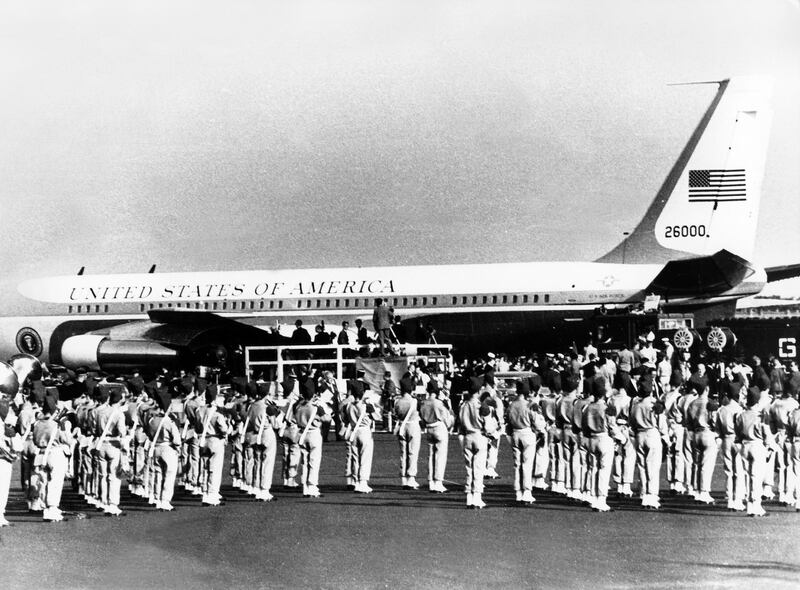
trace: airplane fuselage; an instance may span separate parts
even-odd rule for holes
[[[516,323],[528,330],[545,325],[548,318],[583,317],[602,306],[609,310],[644,302],[647,287],[663,265],[581,262],[536,262],[522,263],[256,271],[61,276],[25,281],[18,289],[30,302],[29,311],[24,317],[0,319],[0,357],[5,358],[20,351],[32,353],[44,360],[60,361],[60,346],[67,337],[146,318],[149,311],[163,309],[204,311],[265,329],[277,328],[285,335],[289,335],[297,318],[309,327],[324,320],[327,330],[338,330],[342,320],[370,319],[376,298],[381,297],[404,319],[430,318],[441,327],[451,326],[441,334],[463,341],[499,332]],[[765,281],[764,271],[756,271],[742,283],[713,297],[676,299],[662,302],[666,308],[712,305],[759,292]]]

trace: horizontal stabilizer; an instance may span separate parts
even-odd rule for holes
[[[647,288],[646,292],[662,296],[667,299],[715,295],[725,292],[734,287],[755,272],[751,265],[744,259],[726,250],[721,250],[713,255],[669,261]]]
[[[793,278],[800,276],[800,264],[792,264],[790,265],[786,265],[766,268],[765,270],[767,275],[767,282],[774,282],[786,279]]]

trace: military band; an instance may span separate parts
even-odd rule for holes
[[[399,449],[400,486],[415,491],[422,434],[428,444],[428,491],[444,493],[449,436],[455,427],[464,457],[466,507],[485,508],[484,479],[496,477],[496,456],[505,440],[513,455],[514,472],[509,475],[517,503],[534,504],[534,490],[543,489],[606,513],[612,488],[623,501],[637,491],[642,508],[659,510],[664,492],[659,488],[663,470],[671,495],[684,494],[700,504],[716,504],[710,488],[718,453],[721,457],[727,509],[757,516],[766,514],[761,501],[776,492],[779,502],[800,509],[800,410],[793,388],[776,391],[765,376],[754,375],[752,386],[740,377],[730,379],[713,395],[703,366],[691,373],[676,367],[667,378],[656,370],[627,374],[610,383],[607,374],[593,370],[553,372],[517,380],[513,394],[500,396],[492,370],[462,380],[465,391],[457,412],[450,407],[452,379],[429,378],[423,396],[411,371],[398,380],[399,391],[388,404]],[[303,370],[282,384],[237,380],[223,387],[200,376],[160,374],[147,383],[136,374],[123,379],[74,374],[70,400],[61,400],[58,384],[37,379],[12,382],[13,369],[1,364],[0,378],[7,377],[0,403],[0,527],[4,525],[13,462],[18,459],[28,510],[53,523],[64,519],[60,501],[65,479],[88,504],[112,517],[124,514],[122,485],[161,511],[172,511],[175,487],[181,487],[203,507],[223,504],[221,489],[225,453],[230,453],[232,486],[260,501],[273,501],[272,482],[280,443],[284,490],[302,487],[302,495],[311,499],[321,497],[319,476],[323,453],[325,425],[340,424],[337,436],[343,440],[347,483],[356,493],[369,493],[376,423],[387,420],[385,403],[374,403],[363,374],[347,383],[347,397],[339,400],[338,387],[330,374],[313,375]]]

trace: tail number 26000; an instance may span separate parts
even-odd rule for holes
[[[706,225],[673,225],[671,226],[666,226],[665,231],[665,238],[696,237],[706,237]]]

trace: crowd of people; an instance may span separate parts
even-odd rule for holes
[[[447,374],[431,373],[419,362],[396,382],[388,372],[381,391],[370,394],[363,372],[345,382],[328,372],[301,366],[280,384],[236,378],[223,385],[196,374],[161,372],[146,381],[140,374],[113,376],[80,371],[28,377],[0,398],[0,415],[5,427],[0,438],[0,525],[4,525],[13,461],[20,460],[20,481],[28,507],[48,521],[63,520],[60,504],[65,479],[89,504],[110,515],[121,515],[120,492],[122,484],[160,510],[171,511],[175,486],[182,487],[206,507],[220,505],[223,460],[229,446],[232,484],[258,501],[272,502],[273,473],[278,461],[284,489],[300,488],[306,498],[320,497],[319,473],[324,443],[332,433],[345,443],[345,483],[356,493],[369,494],[375,430],[390,427],[399,444],[400,486],[417,490],[418,463],[423,434],[428,445],[428,490],[443,494],[450,436],[458,435],[466,470],[466,506],[483,509],[483,480],[496,477],[500,448],[510,447],[514,459],[513,490],[520,505],[535,503],[534,490],[546,489],[605,513],[612,481],[620,497],[633,497],[635,489],[644,508],[660,509],[662,466],[671,494],[683,494],[702,504],[715,504],[710,487],[718,453],[722,454],[727,509],[764,516],[763,498],[800,508],[800,411],[797,400],[800,378],[796,363],[786,368],[777,360],[695,362],[666,342],[660,351],[648,334],[633,348],[602,355],[589,343],[583,351],[512,359],[494,353],[463,361]]]

